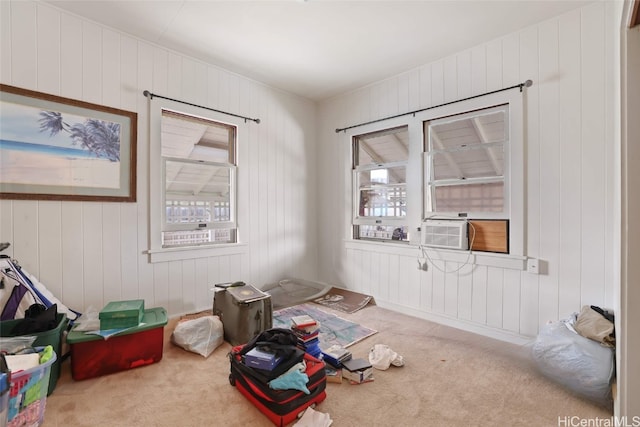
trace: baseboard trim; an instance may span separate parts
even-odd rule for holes
[[[376,296],[376,305],[391,310],[434,322],[440,324],[484,336],[518,345],[526,345],[532,343],[535,337],[526,336],[507,331],[494,328],[451,317],[443,314],[427,312],[380,299]]]

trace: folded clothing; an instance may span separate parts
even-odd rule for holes
[[[308,395],[310,392],[306,386],[309,381],[308,376],[304,373],[297,369],[293,369],[273,380],[269,381],[269,387],[276,390],[283,390],[292,389],[299,390],[303,392]]]

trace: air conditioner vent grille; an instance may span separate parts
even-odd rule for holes
[[[424,246],[464,250],[468,250],[467,222],[458,220],[427,220],[422,224],[421,231],[421,244]]]

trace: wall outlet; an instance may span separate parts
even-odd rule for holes
[[[529,258],[527,260],[527,272],[531,273],[532,274],[539,274],[539,259]]]

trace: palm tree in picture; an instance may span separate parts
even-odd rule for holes
[[[117,123],[88,118],[82,123],[78,123],[71,125],[65,122],[61,113],[53,111],[41,111],[39,120],[41,132],[49,131],[51,137],[57,135],[59,132],[64,131],[69,133],[73,145],[79,144],[84,149],[91,151],[95,156],[113,161],[119,161],[120,157],[120,124]]]

